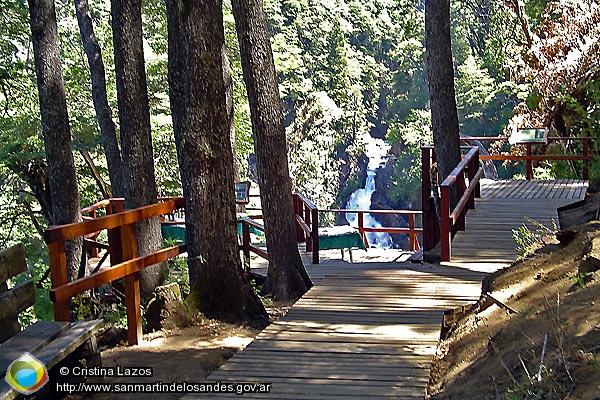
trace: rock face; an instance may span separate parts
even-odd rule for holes
[[[187,310],[183,302],[179,286],[176,282],[155,288],[155,297],[148,306],[145,315],[147,322],[148,330],[153,331],[164,329],[173,329],[179,327],[184,327],[191,326],[187,314]]]
[[[408,227],[408,221],[403,216],[390,214],[371,214],[375,220],[377,220],[383,227]],[[372,194],[371,201],[371,209],[376,210],[391,210],[393,209],[382,191],[376,191]],[[393,247],[405,250],[409,250],[409,239],[407,234],[390,234],[393,242]]]

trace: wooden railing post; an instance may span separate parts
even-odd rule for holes
[[[418,243],[417,236],[414,230],[415,226],[415,221],[414,214],[409,214],[408,217],[408,222],[410,231],[409,235],[410,249],[411,251],[415,251],[419,249],[417,245]]]
[[[250,226],[242,220],[242,246],[244,261],[244,269],[246,273],[250,273]]]
[[[295,214],[301,216],[303,215],[302,210],[302,201],[299,195],[298,194],[294,194],[293,196],[294,200],[294,210]],[[305,240],[304,232],[301,227],[300,224],[296,223],[296,227],[297,241],[299,243],[306,241]]]
[[[304,212],[304,218],[305,222],[308,227],[312,227],[311,220],[311,213],[310,209],[307,205],[303,204]],[[313,247],[312,232],[310,233],[312,234],[305,233],[306,251],[308,252],[312,252]]]
[[[532,157],[532,144],[530,143],[526,143],[527,154],[526,165],[526,179],[528,180],[532,180],[533,178],[532,160],[528,157]]]
[[[476,175],[479,168],[479,152],[478,150],[470,161],[468,167],[468,174],[469,186],[472,185]],[[478,180],[476,186],[474,190],[469,198],[468,203],[468,209],[475,209],[475,198],[480,197],[480,185]]]
[[[589,140],[590,139],[586,138],[583,141],[583,155],[586,159],[584,160],[583,175],[583,179],[585,180],[589,180],[588,170],[589,164],[589,160],[586,160],[589,155]]]
[[[457,178],[457,201],[462,198],[466,190],[466,186],[464,173],[460,173],[460,174]],[[465,231],[465,222],[466,214],[468,207],[465,208],[458,217],[458,219],[455,224],[457,230]]]
[[[318,209],[314,208],[311,212],[312,212],[312,224],[311,228],[312,244],[312,254],[313,264],[319,264],[319,243],[318,220]]]
[[[68,283],[65,243],[64,241],[55,241],[48,244],[50,269],[50,273],[52,288],[56,288]],[[63,321],[67,322],[71,321],[69,300],[62,300],[54,302],[54,317],[55,321]]]
[[[128,341],[130,345],[140,344],[142,337],[142,326],[141,311],[140,288],[140,273],[136,272],[125,277],[125,301],[127,317]],[[133,259],[138,256],[137,249],[137,244],[135,223],[124,225],[117,228],[119,232],[121,249],[123,258],[120,262]]]
[[[441,233],[441,261],[450,261],[451,255],[451,239],[450,200],[450,186],[441,186]]]
[[[473,159],[473,174],[475,175],[479,169],[480,167],[480,160],[479,153],[480,155],[479,148],[478,149]],[[474,203],[474,199],[476,198],[480,198],[481,197],[481,193],[480,180],[477,180],[476,186],[473,193],[473,208],[475,207]]]
[[[361,210],[357,212],[358,226],[359,232],[361,235],[363,239],[364,244],[368,249],[370,247],[366,235],[364,228],[364,214]]]

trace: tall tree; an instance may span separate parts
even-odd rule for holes
[[[120,151],[118,146],[115,123],[112,118],[112,112],[108,102],[106,84],[105,69],[102,57],[101,49],[95,37],[94,30],[87,0],[74,0],[77,18],[83,45],[89,63],[92,88],[92,96],[108,166],[112,195],[114,197],[123,197],[123,169]]]
[[[262,0],[231,0],[241,54],[243,73],[249,100],[260,190],[266,240],[269,253],[269,267],[267,279],[262,290],[280,300],[294,300],[302,296],[312,285],[299,254],[296,239],[296,229],[291,192],[292,188],[288,166],[287,149],[282,107],[268,29]]]
[[[48,169],[52,213],[51,224],[59,225],[81,221],[79,196],[71,140],[71,136],[62,71],[54,0],[29,0],[30,23],[33,43],[43,136]],[[66,242],[67,262],[67,272],[70,279],[76,278],[81,255],[82,237]]]
[[[111,9],[118,107],[119,112],[121,147],[122,151],[125,204],[126,208],[136,208],[157,202],[157,196],[151,135],[150,116],[143,48],[141,12],[141,0],[111,0]],[[162,246],[159,218],[138,222],[136,229],[139,255],[144,255],[154,251]],[[160,264],[145,269],[141,275],[141,290],[147,297],[162,280],[161,270],[166,266]]]
[[[425,36],[429,90],[433,136],[439,173],[442,180],[446,178],[460,161],[460,147],[458,118],[454,85],[454,75],[450,31],[450,0],[425,0]]]
[[[250,320],[264,326],[268,318],[262,304],[243,276],[238,250],[234,192],[233,187],[233,156],[230,138],[230,129],[225,96],[223,54],[224,38],[222,8],[222,0],[209,0],[205,2],[193,2],[181,9],[178,0],[167,0],[169,56],[169,82],[172,116],[184,195],[186,200],[186,235],[191,291],[187,301],[205,314],[232,318],[237,321]]]

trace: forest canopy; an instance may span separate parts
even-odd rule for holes
[[[284,114],[293,189],[304,193],[322,208],[343,207],[354,190],[362,185],[366,166],[363,143],[368,136],[384,139],[391,145],[388,164],[377,176],[376,189],[385,194],[385,205],[393,209],[418,208],[420,204],[420,146],[431,142],[424,40],[424,2],[414,0],[264,0]],[[451,27],[457,104],[461,136],[498,136],[527,125],[547,126],[553,136],[600,136],[598,105],[600,100],[599,69],[600,11],[597,2],[589,0],[458,0],[451,3]],[[46,253],[40,234],[49,221],[43,207],[44,182],[47,178],[27,4],[20,0],[0,0],[0,163],[0,249],[22,241],[26,247],[28,258],[36,274],[43,275]],[[64,78],[82,208],[103,198],[96,174],[108,183],[108,170],[91,95],[88,61],[82,47],[73,2],[56,2],[56,7]],[[142,8],[145,61],[151,117],[156,183],[159,196],[182,195],[171,119],[167,78],[167,28],[165,6],[162,0],[144,0]],[[237,162],[242,178],[256,179],[250,117],[231,5],[224,3],[225,40],[233,79]],[[106,68],[108,101],[119,129],[109,0],[90,0],[90,12]],[[579,177],[581,164],[538,164],[536,175],[556,178]],[[507,178],[523,173],[524,165],[497,165],[500,177]],[[600,168],[593,162],[590,178],[598,181]],[[580,142],[568,142],[569,151],[579,151]],[[40,317],[49,310],[35,310]]]

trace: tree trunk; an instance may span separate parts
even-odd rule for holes
[[[169,51],[169,87],[175,137],[184,195],[186,200],[186,236],[191,292],[186,301],[208,316],[228,317],[236,321],[253,321],[264,327],[268,318],[263,306],[244,277],[239,256],[233,183],[233,160],[226,106],[222,53],[224,38],[221,0],[212,0],[190,3],[185,9],[179,9],[177,0],[167,0]]]
[[[141,0],[111,0],[111,9],[117,91],[122,152],[125,207],[131,209],[155,203],[157,199],[157,193],[154,170],[149,105],[144,64],[141,13]],[[159,218],[138,222],[136,229],[139,255],[145,255],[162,247],[162,240]],[[141,291],[147,297],[162,281],[162,272],[165,267],[163,263],[145,269],[141,275]]]
[[[431,110],[434,144],[439,172],[442,180],[448,176],[460,161],[460,148],[458,119],[454,86],[454,76],[450,32],[450,0],[427,0],[425,6],[426,49],[429,84],[429,94]],[[456,200],[454,198],[451,204],[455,204]]]
[[[87,0],[74,0],[77,18],[84,49],[89,63],[92,87],[92,96],[108,166],[111,189],[111,195],[114,197],[123,197],[123,169],[120,151],[118,146],[115,123],[112,118],[112,112],[108,102],[106,86],[105,70],[100,47],[95,37]]]
[[[226,103],[227,121],[228,125],[232,151],[233,155],[234,179],[236,182],[240,181],[240,174],[239,167],[237,163],[237,148],[235,126],[234,100],[233,93],[233,82],[230,65],[227,55],[226,46],[222,46],[223,75]]]
[[[66,224],[81,221],[80,205],[67,109],[58,39],[55,9],[53,0],[29,0],[30,23],[32,34],[41,116],[46,158],[47,158],[52,216],[50,223],[57,225]],[[82,238],[77,238],[66,242],[67,260],[67,272],[70,279],[76,278],[81,256]]]
[[[231,0],[241,54],[243,72],[249,99],[259,182],[265,228],[266,242],[269,254],[269,267],[267,279],[263,287],[264,293],[271,294],[278,300],[295,300],[302,296],[312,285],[299,254],[297,245],[291,181],[289,175],[286,140],[282,108],[268,30],[262,0]]]

